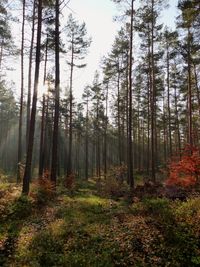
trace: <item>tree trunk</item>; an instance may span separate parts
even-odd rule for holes
[[[155,182],[155,141],[155,119],[156,121],[155,114],[155,107],[156,103],[155,98],[155,78],[154,53],[154,20],[153,16],[154,12],[154,0],[152,0],[152,11],[151,32],[151,77],[152,83],[151,81],[152,86],[151,99],[151,171],[152,169],[151,177],[153,182]]]
[[[28,79],[28,85],[27,102],[27,110],[26,127],[26,152],[28,148],[28,140],[30,124],[30,120],[31,102],[31,95],[32,77],[32,70],[33,52],[34,45],[35,27],[35,17],[36,5],[36,1],[34,0],[33,6],[33,10],[32,27],[32,31],[31,42],[29,56],[29,62]]]
[[[130,34],[130,49],[129,54],[130,52],[129,59],[129,122],[128,127],[129,125],[128,138],[129,151],[128,156],[128,167],[129,171],[128,171],[130,186],[133,190],[134,186],[133,167],[133,151],[132,128],[132,73],[133,55],[133,23],[134,5],[134,0],[132,0],[131,3],[131,15]]]
[[[107,82],[106,93],[106,116],[105,120],[106,119],[105,125],[104,138],[104,176],[106,179],[107,175],[107,134],[108,118],[108,86],[109,86]]]
[[[38,17],[37,36],[36,55],[35,68],[34,89],[33,95],[32,106],[30,122],[29,138],[28,142],[28,146],[26,162],[25,170],[23,180],[23,186],[22,193],[28,195],[29,191],[30,182],[31,176],[32,155],[33,149],[34,140],[35,124],[36,113],[37,105],[38,84],[39,80],[40,59],[40,51],[41,39],[42,19],[42,0],[38,0]]]
[[[180,128],[179,124],[180,125],[179,121],[178,106],[177,93],[177,89],[176,86],[174,90],[175,98],[175,116],[177,131],[178,143],[179,153],[179,157],[181,161],[181,139],[180,132]]]
[[[169,63],[169,48],[167,43],[167,100],[168,116],[168,126],[169,136],[168,134],[169,138],[169,155],[171,159],[172,156],[172,143],[171,126],[171,115],[170,98],[170,80]]]
[[[199,112],[199,117],[200,115],[200,93],[198,83],[197,73],[196,66],[194,63],[194,76],[195,80],[196,94],[198,102]]]
[[[22,28],[21,35],[22,33],[21,40],[21,88],[20,105],[19,122],[18,141],[18,165],[17,178],[17,182],[20,182],[21,179],[20,174],[20,164],[22,160],[22,129],[23,111],[23,106],[24,88],[24,37],[25,19],[25,6],[26,2],[27,1],[23,0],[23,13],[22,24]]]
[[[68,153],[67,170],[67,176],[71,175],[72,173],[72,125],[73,107],[73,95],[72,91],[73,81],[73,73],[74,63],[74,59],[73,36],[72,39],[72,47],[71,62],[70,67],[71,65],[70,74],[70,107],[69,124],[69,144]]]
[[[41,126],[40,142],[39,159],[39,178],[41,178],[43,174],[44,166],[44,137],[45,137],[44,134],[45,118],[45,95],[43,95],[42,107],[42,111]]]
[[[188,50],[187,56],[188,58],[188,91],[188,126],[189,124],[188,130],[189,128],[188,136],[189,140],[188,140],[191,147],[193,144],[192,121],[192,94],[191,77],[191,48],[190,39],[191,37],[190,28],[188,28],[188,44],[187,42]]]
[[[59,26],[59,0],[56,0],[55,7],[56,18],[55,21],[55,108],[54,119],[53,136],[52,153],[51,172],[51,180],[54,184],[56,187],[56,182],[58,166],[58,141],[59,121],[59,104],[60,76],[60,72],[59,53]]]
[[[118,65],[118,69],[117,86],[117,117],[118,133],[118,148],[119,162],[120,167],[122,164],[121,146],[121,133],[120,116],[120,77],[119,62]]]
[[[88,180],[88,132],[89,124],[88,126],[89,120],[89,115],[88,104],[89,100],[87,96],[86,105],[86,110],[87,108],[86,113],[86,134],[85,149],[85,179]]]

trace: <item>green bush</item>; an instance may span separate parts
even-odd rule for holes
[[[21,196],[11,205],[10,210],[10,214],[11,218],[16,219],[24,219],[30,215],[31,215],[32,209],[32,204],[30,200],[27,196]]]
[[[172,208],[169,200],[165,198],[160,198],[152,199],[148,198],[143,200],[144,209],[149,215],[156,216],[156,217],[159,221],[166,222],[173,222],[174,218],[174,216]]]
[[[162,262],[162,266],[176,266],[178,267],[183,266],[188,266],[192,267],[199,266],[200,259],[198,238],[194,236],[193,225],[189,224],[188,217],[195,214],[199,206],[196,202],[192,201],[190,203],[172,202],[167,199],[158,199],[146,199],[143,201],[144,209],[146,213],[154,218],[154,223],[161,233],[163,237],[163,243],[155,244],[155,251],[156,255],[160,258]]]
[[[48,204],[48,202],[54,199],[56,195],[55,186],[49,178],[43,177],[45,178],[41,178],[34,182],[33,187],[32,185],[32,190],[31,195],[38,205],[42,206]]]

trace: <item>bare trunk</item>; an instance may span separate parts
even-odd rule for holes
[[[41,125],[40,142],[39,160],[39,177],[41,178],[43,174],[44,166],[44,139],[45,135],[44,134],[45,118],[45,95],[43,95],[42,108],[42,112]]]
[[[117,119],[118,135],[118,148],[119,162],[120,167],[122,164],[121,147],[121,133],[120,116],[120,83],[119,62],[118,65],[118,69],[117,86]]]
[[[25,170],[23,180],[23,186],[22,193],[27,195],[29,193],[29,189],[31,176],[32,156],[33,152],[34,137],[35,127],[35,121],[36,115],[37,101],[38,87],[39,77],[40,57],[41,34],[42,24],[42,0],[38,0],[38,20],[37,35],[36,56],[35,69],[34,88],[32,104],[31,116],[30,121],[30,126],[29,135],[28,146],[26,162]]]
[[[86,135],[85,150],[85,179],[88,180],[88,134],[89,124],[88,126],[89,120],[89,109],[88,104],[89,100],[87,97],[87,102],[86,107],[87,105],[86,116]]]
[[[21,90],[20,103],[19,122],[18,141],[18,165],[17,178],[17,182],[20,182],[21,179],[20,174],[20,166],[22,159],[22,129],[23,111],[23,106],[24,88],[24,37],[25,19],[25,0],[23,0],[23,13],[22,28],[21,35],[22,33],[21,46]]]
[[[174,90],[175,98],[175,116],[177,131],[178,143],[179,153],[179,157],[181,160],[181,139],[180,132],[180,128],[179,124],[180,125],[179,121],[178,106],[177,93],[177,89],[175,86],[175,92]]]
[[[56,187],[56,183],[58,168],[58,141],[59,121],[59,102],[60,72],[59,53],[59,0],[56,0],[55,7],[56,18],[55,23],[55,108],[54,119],[53,136],[52,153],[51,172],[51,180],[54,184]]]
[[[31,95],[32,77],[32,70],[33,52],[34,43],[35,31],[35,17],[36,5],[36,1],[34,1],[33,6],[33,11],[32,26],[32,30],[31,43],[29,55],[29,62],[28,79],[28,85],[27,102],[27,110],[26,127],[26,152],[28,148],[28,139],[30,124],[30,120],[31,102]]]
[[[188,30],[188,56],[187,54],[188,60],[188,121],[189,129],[188,136],[189,140],[188,140],[190,145],[192,146],[193,145],[192,126],[192,96],[191,79],[191,46],[190,41],[191,35],[189,27]]]
[[[169,139],[169,155],[171,159],[172,156],[172,143],[171,126],[171,115],[170,98],[170,81],[169,64],[169,48],[167,44],[167,100],[168,106],[167,104],[168,112],[168,127],[169,135],[168,133]]]
[[[196,66],[194,63],[194,75],[195,81],[196,93],[198,102],[199,112],[199,117],[200,115],[200,93],[198,83],[197,73]]]
[[[67,176],[71,175],[72,173],[72,119],[73,113],[72,115],[73,103],[73,95],[72,91],[73,81],[73,75],[74,59],[73,36],[72,38],[72,49],[71,60],[70,81],[70,107],[69,124],[69,144],[68,153],[67,170]]]
[[[151,79],[152,83],[151,102],[151,171],[152,169],[151,177],[153,182],[155,182],[155,119],[156,121],[155,114],[155,76],[154,67],[155,69],[154,62],[154,20],[153,16],[154,12],[154,0],[152,0],[152,13],[151,32]]]
[[[107,86],[106,91],[106,120],[105,124],[104,139],[104,175],[106,179],[107,171],[107,128],[108,120],[107,122],[108,112],[108,84],[105,86]]]
[[[130,34],[130,46],[129,65],[129,127],[128,136],[129,154],[128,165],[129,173],[128,171],[129,177],[130,186],[133,190],[134,186],[133,167],[133,149],[132,130],[132,73],[133,55],[133,20],[134,8],[133,10],[134,4],[134,0],[132,0],[131,5],[131,15]]]

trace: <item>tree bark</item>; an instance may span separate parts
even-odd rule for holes
[[[74,58],[73,37],[72,38],[72,49],[71,60],[70,67],[71,65],[70,72],[70,105],[69,103],[70,107],[69,130],[69,144],[68,153],[67,170],[67,176],[70,176],[72,173],[72,126],[73,108],[73,95],[72,91],[73,81],[73,76],[74,62]]]
[[[22,125],[23,115],[23,111],[24,87],[24,38],[25,20],[25,6],[26,2],[27,1],[23,0],[23,15],[22,19],[21,44],[21,90],[20,103],[19,122],[18,141],[18,161],[17,178],[17,182],[19,183],[21,179],[20,174],[20,166],[22,159]]]
[[[133,167],[133,149],[132,130],[132,73],[133,55],[133,23],[134,5],[134,0],[132,0],[131,3],[131,13],[130,32],[130,38],[129,65],[129,121],[128,142],[129,148],[128,163],[128,167],[129,171],[128,171],[130,186],[132,190],[134,187]]]
[[[28,85],[27,102],[27,110],[26,127],[26,152],[28,148],[28,140],[30,124],[30,120],[31,102],[31,95],[32,77],[32,70],[33,52],[34,43],[35,31],[35,18],[36,4],[36,0],[34,0],[33,7],[33,12],[32,25],[32,29],[31,42],[29,54],[29,62],[28,79]]]
[[[155,114],[155,104],[156,106],[155,99],[155,78],[154,53],[154,20],[153,16],[154,12],[154,0],[151,1],[152,7],[152,11],[151,9],[152,14],[151,29],[151,82],[152,88],[151,97],[151,172],[152,170],[151,177],[153,182],[155,182],[156,178],[155,177],[155,119],[156,121]]]
[[[45,104],[46,100],[45,99],[45,95],[43,95],[42,108],[42,112],[41,125],[40,142],[39,160],[39,178],[41,178],[43,174],[44,166],[44,140],[45,134],[44,136],[45,116]]]
[[[187,43],[188,49],[187,53],[188,65],[188,127],[189,125],[188,130],[189,130],[188,135],[189,140],[188,140],[191,147],[193,145],[193,141],[192,124],[192,93],[191,76],[191,43],[190,39],[191,37],[190,28],[188,28],[188,39]]]
[[[171,159],[172,156],[172,142],[171,125],[171,115],[170,98],[170,79],[169,62],[169,47],[167,43],[167,101],[168,105],[167,103],[168,113],[168,126],[169,136],[168,134],[169,138],[169,155]]]
[[[88,136],[89,124],[88,126],[89,122],[89,106],[88,108],[89,100],[87,96],[86,105],[86,133],[85,148],[85,179],[88,180],[88,164],[89,166],[88,161]]]
[[[109,85],[107,82],[106,87],[106,101],[105,99],[106,103],[106,114],[105,114],[106,116],[105,121],[106,119],[105,124],[104,139],[104,176],[106,179],[107,175],[107,134],[108,118],[108,89]]]
[[[53,137],[52,153],[51,172],[51,180],[54,184],[56,187],[56,182],[58,166],[58,141],[59,121],[59,102],[60,72],[59,53],[59,41],[60,37],[59,28],[59,0],[56,0],[55,9],[56,16],[55,23],[55,109],[54,118]]]
[[[38,0],[38,15],[37,36],[36,55],[35,68],[34,89],[32,102],[32,106],[30,122],[29,136],[27,153],[25,170],[23,180],[23,184],[22,193],[28,196],[30,183],[31,175],[32,158],[33,150],[34,138],[35,126],[35,122],[37,105],[37,101],[38,87],[39,80],[40,60],[40,53],[41,39],[42,19],[42,0]]]

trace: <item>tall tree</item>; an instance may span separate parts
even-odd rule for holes
[[[193,129],[193,107],[192,103],[193,97],[192,74],[192,68],[193,56],[194,50],[199,49],[199,47],[195,45],[194,38],[194,30],[193,26],[196,21],[197,16],[196,7],[199,5],[193,0],[180,0],[178,3],[178,7],[181,12],[177,22],[178,22],[178,26],[183,29],[185,33],[185,37],[182,43],[181,42],[182,50],[182,54],[186,62],[187,66],[187,99],[188,107],[187,105],[188,115],[188,142],[191,146],[194,144],[193,135],[194,134]]]
[[[25,23],[25,14],[26,2],[27,1],[23,0],[23,10],[22,21],[21,40],[21,87],[20,106],[19,122],[18,141],[18,165],[17,178],[17,182],[21,181],[20,180],[20,165],[22,157],[22,124],[23,116],[23,112],[24,88],[24,41]]]
[[[41,40],[42,20],[42,0],[38,0],[37,14],[38,18],[37,27],[37,37],[36,52],[35,67],[34,88],[32,102],[32,106],[30,122],[29,136],[27,153],[26,160],[25,173],[24,171],[23,184],[22,193],[27,195],[29,193],[29,189],[31,176],[32,156],[33,152],[34,137],[35,129],[35,123],[36,115],[37,103],[38,87],[39,81],[40,61],[40,50]]]
[[[159,40],[159,36],[163,25],[159,23],[159,17],[163,8],[167,6],[167,1],[155,0],[149,0],[151,1],[145,0],[147,1],[141,1],[142,6],[138,9],[138,15],[141,20],[140,26],[138,27],[138,31],[142,33],[142,40],[146,40],[141,45],[144,49],[144,45],[146,46],[148,58],[148,64],[149,88],[150,116],[151,122],[150,121],[151,130],[150,128],[151,134],[151,178],[155,183],[157,164],[157,129],[158,131],[157,124],[158,98],[159,94],[159,89],[161,88],[160,84],[158,62],[162,54],[158,50],[158,46],[157,44]]]
[[[102,160],[101,155],[101,147],[102,127],[102,122],[104,118],[104,107],[103,105],[104,95],[102,91],[102,85],[100,81],[99,74],[96,70],[93,83],[91,88],[92,94],[92,101],[93,123],[94,139],[95,153],[93,156],[95,160],[96,170],[96,175],[100,180],[101,176],[101,164]]]
[[[70,67],[70,82],[69,86],[70,98],[69,110],[70,108],[69,121],[69,144],[68,151],[67,170],[67,174],[68,176],[72,174],[72,136],[73,124],[72,126],[73,120],[73,77],[74,69],[75,67],[80,68],[82,68],[86,66],[86,64],[80,64],[80,61],[82,61],[87,53],[89,47],[91,42],[91,39],[87,37],[87,34],[86,27],[85,23],[79,24],[72,16],[72,14],[70,14],[68,19],[67,26],[67,40],[69,44],[68,48],[71,54],[71,58],[68,62],[68,63]]]
[[[58,162],[58,139],[59,111],[59,100],[60,80],[60,69],[59,50],[59,43],[60,38],[59,31],[59,11],[60,13],[59,6],[60,8],[59,0],[56,0],[55,7],[56,18],[55,21],[55,105],[53,133],[53,137],[52,156],[51,175],[51,180],[55,185],[56,183],[56,179],[58,168],[57,170]]]
[[[29,131],[30,124],[30,120],[31,102],[31,97],[32,79],[32,72],[33,54],[34,46],[35,28],[35,20],[36,4],[36,0],[34,0],[33,4],[32,19],[31,39],[31,41],[29,55],[29,61],[28,78],[28,84],[27,101],[27,110],[26,127],[26,149],[27,151]]]
[[[86,106],[86,110],[85,127],[85,179],[88,180],[89,174],[89,101],[91,97],[91,93],[90,88],[88,85],[86,88],[85,86],[84,92],[82,96],[83,100],[83,102]]]
[[[172,81],[171,75],[173,63],[177,54],[177,47],[178,41],[177,39],[178,35],[176,31],[175,32],[169,31],[166,27],[165,30],[163,34],[162,40],[164,48],[164,54],[165,58],[164,58],[166,70],[166,85],[167,93],[166,91],[167,99],[167,110],[168,138],[168,148],[168,156],[171,158],[173,154],[173,146],[172,142],[173,142],[172,138],[173,132],[173,125],[172,127],[173,121],[172,108],[171,106],[172,102],[171,98],[172,92],[172,87],[171,89],[172,84],[171,79]]]
[[[132,87],[133,83],[132,78],[133,60],[133,26],[134,8],[134,0],[132,0],[131,3],[131,8],[130,12],[131,16],[130,23],[130,39],[129,50],[130,48],[129,55],[129,111],[128,115],[129,113],[128,136],[128,146],[129,150],[128,157],[128,171],[130,187],[133,188],[134,188],[133,166],[133,149],[132,130],[132,124],[133,120],[132,113],[132,103],[133,105],[132,96]]]

